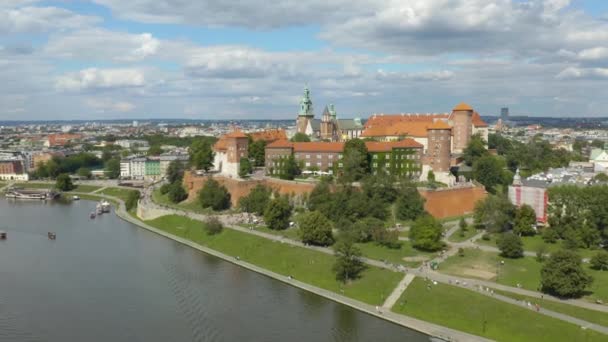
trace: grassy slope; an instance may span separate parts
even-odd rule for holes
[[[578,326],[539,314],[531,310],[506,303],[469,290],[443,284],[433,285],[428,289],[425,280],[416,277],[394,307],[393,311],[452,328],[500,341],[605,341],[608,337],[593,331],[580,329]]]
[[[79,184],[71,191],[78,192],[89,193],[99,189],[102,187],[90,185],[85,185]]]
[[[344,286],[336,280],[332,268],[334,261],[334,257],[323,253],[268,240],[260,237],[228,229],[215,236],[208,236],[203,231],[201,222],[178,216],[170,215],[146,222],[150,225],[178,236],[183,237],[228,255],[237,256],[241,259],[269,270],[286,276],[290,275],[300,281],[338,293],[343,289],[345,295],[364,302],[375,305],[380,305],[396,286],[402,278],[402,274],[374,267],[370,267],[364,271],[362,278]]]
[[[559,242],[553,244],[545,243],[540,235],[536,235],[534,236],[526,237],[522,237],[522,241],[524,246],[524,250],[534,252],[538,250],[541,245],[545,245],[547,248],[547,252],[550,253],[554,252],[562,248],[562,241],[557,241]],[[594,255],[598,251],[587,249],[579,249],[578,252],[583,258],[588,258]],[[480,239],[475,243],[496,247],[496,236],[492,234],[491,240],[487,241]]]
[[[204,209],[200,207],[199,203],[196,199],[194,200],[187,200],[177,204],[173,203],[168,199],[168,195],[166,193],[165,195],[161,194],[159,189],[156,189],[152,195],[152,199],[155,203],[166,206],[171,208],[189,211],[202,214],[211,214],[215,212],[208,208]]]
[[[45,183],[25,182],[18,182],[20,183],[15,183],[15,185],[20,187],[34,189],[48,189],[53,188],[55,184],[53,183]]]
[[[585,320],[594,323],[606,326],[608,326],[608,313],[587,309],[565,303],[561,303],[553,301],[535,298],[503,291],[495,290],[496,293],[515,299],[528,301],[532,303],[538,303],[543,308]]]
[[[122,199],[123,201],[127,201],[130,192],[134,192],[139,190],[126,189],[120,188],[108,187],[98,193],[103,194],[110,196],[116,197]]]
[[[400,241],[401,245],[399,249],[394,249],[379,245],[374,242],[358,243],[357,245],[362,251],[363,255],[371,259],[380,260],[385,260],[392,263],[406,265],[412,267],[418,267],[423,261],[404,261],[403,258],[408,257],[423,257],[427,259],[433,258],[436,254],[432,253],[424,252],[414,249],[409,241]]]

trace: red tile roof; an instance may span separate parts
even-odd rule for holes
[[[256,132],[251,133],[250,135],[254,141],[262,140],[268,142],[273,142],[279,140],[286,140],[287,138],[285,131],[286,130],[280,129],[273,129],[271,130],[267,130]]]
[[[247,135],[246,135],[240,130],[237,129],[232,132],[224,135],[223,138],[247,138]]]
[[[453,128],[445,122],[441,120],[438,120],[427,126],[427,129],[444,130]]]
[[[461,102],[453,108],[453,111],[472,111],[473,109],[471,106],[463,102]]]
[[[384,142],[371,142],[373,141],[364,142],[369,152],[388,152],[395,148],[423,148],[423,145],[410,138],[407,138],[400,141]]]
[[[294,151],[297,152],[332,152],[339,153],[344,150],[344,142],[297,142],[293,143]]]
[[[266,148],[293,148],[293,143],[285,139],[281,139],[273,142],[267,145],[266,144]]]
[[[482,120],[482,119],[478,112],[474,112],[472,116],[472,124],[476,127],[488,127],[488,124]]]

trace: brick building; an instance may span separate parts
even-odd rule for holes
[[[233,177],[238,177],[238,174],[241,158],[248,158],[248,136],[239,130],[234,130],[236,131],[221,136],[218,141],[214,144],[213,149],[215,153],[213,168],[213,170],[221,174]]]
[[[345,143],[341,142],[302,142],[296,143],[283,140],[269,144],[266,148],[266,172],[270,175],[279,173],[285,159],[293,155],[296,160],[304,170],[334,173],[343,167],[342,161]],[[423,146],[411,139],[405,139],[400,141],[384,142],[365,142],[371,157],[371,169],[374,174],[382,170],[390,174],[419,177],[421,172],[422,150]]]
[[[24,160],[17,158],[4,158],[0,160],[0,180],[28,180],[29,178],[27,173],[25,169]]]
[[[83,138],[84,137],[80,134],[52,134],[47,137],[47,140],[44,145],[47,147],[57,147],[64,146],[68,144],[79,140]]]

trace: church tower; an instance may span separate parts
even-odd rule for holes
[[[297,133],[302,133],[310,135],[313,132],[307,132],[307,131],[311,125],[311,121],[314,119],[314,115],[313,104],[310,95],[310,91],[308,87],[305,87],[304,91],[304,95],[300,101],[300,106],[296,125],[297,127]]]
[[[322,117],[320,125],[320,138],[323,140],[333,140],[335,135],[335,119],[332,115],[333,104],[325,107]],[[334,112],[335,114],[335,109]]]

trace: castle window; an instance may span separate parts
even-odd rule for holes
[[[332,154],[331,153],[328,157],[329,159],[333,159],[334,155]]]
[[[306,167],[310,167],[311,165],[311,163],[310,162],[306,162]]]
[[[322,157],[321,153],[320,155],[319,153],[317,156],[318,159],[321,159]]]
[[[308,153],[306,156],[307,159],[310,159],[310,155]]]

